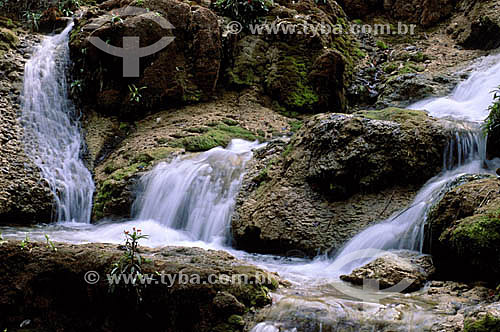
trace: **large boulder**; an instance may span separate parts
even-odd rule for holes
[[[0,78],[0,223],[17,224],[23,224],[37,222],[51,222],[53,196],[47,182],[42,179],[41,172],[24,151],[23,128],[18,119],[20,108],[19,100],[23,87],[23,71],[26,60],[24,54],[29,53],[33,45],[39,41],[36,37],[20,32],[15,33],[10,30],[0,28]]]
[[[278,1],[271,9],[266,18],[266,26],[277,29],[277,33],[270,33],[265,30],[252,34],[245,31],[236,36],[224,32],[228,65],[225,69],[226,80],[229,85],[237,87],[257,86],[265,94],[273,98],[276,108],[294,112],[317,112],[331,109],[346,110],[346,89],[351,79],[353,64],[356,57],[354,53],[356,42],[350,34],[325,33],[320,31],[306,30],[302,27],[328,28],[339,27],[344,31],[349,31],[349,24],[346,16],[341,7],[334,1],[328,0],[317,3],[313,0],[296,1]]]
[[[386,218],[392,213],[406,206],[413,199],[414,189],[439,172],[442,166],[442,153],[454,131],[444,123],[427,116],[426,112],[396,109],[387,109],[380,111],[367,111],[353,115],[337,114],[321,114],[309,120],[288,144],[276,142],[255,153],[255,160],[251,163],[238,198],[232,221],[232,232],[236,247],[252,251],[262,252],[285,253],[290,250],[299,249],[312,256],[330,249],[337,249],[347,240],[372,222]]]
[[[427,244],[428,250],[433,256],[437,272],[441,277],[456,280],[482,280],[497,283],[500,277],[500,250],[498,246],[500,239],[500,199],[499,194],[500,182],[496,177],[467,176],[456,181],[459,186],[452,186],[432,209],[428,219]]]
[[[355,269],[349,274],[340,276],[341,280],[350,282],[356,285],[363,285],[368,280],[376,280],[381,289],[389,288],[397,285],[402,282],[408,286],[401,292],[412,292],[418,290],[423,287],[430,278],[434,272],[434,268],[432,264],[432,260],[430,256],[420,255],[410,252],[403,252],[387,253],[360,267]]]
[[[427,27],[434,25],[450,15],[454,10],[457,0],[413,0],[409,1],[399,0],[371,0],[367,1],[355,0],[342,0],[340,2],[348,15],[353,18],[362,18],[366,16],[374,16],[382,13],[396,19],[418,24]]]
[[[457,7],[459,14],[454,17],[448,25],[447,32],[451,37],[455,39],[457,43],[467,49],[472,49],[489,50],[497,48],[500,44],[500,17],[498,9],[494,1],[461,1]]]
[[[89,164],[94,166],[96,189],[93,208],[93,221],[105,218],[130,218],[139,178],[161,161],[169,161],[179,154],[202,152],[218,146],[226,147],[234,137],[253,141],[257,139],[262,141],[277,135],[285,135],[289,130],[291,121],[285,117],[258,103],[258,97],[251,91],[244,91],[240,93],[227,93],[215,101],[187,106],[174,111],[170,110],[156,113],[137,122],[133,125],[121,122],[114,117],[108,117],[95,113],[87,112],[83,122],[87,145],[89,149]]]
[[[274,275],[238,260],[225,252],[195,248],[167,247],[158,249],[138,248],[144,259],[141,265],[142,273],[152,278],[150,284],[140,288],[140,293],[130,284],[123,282],[111,289],[107,277],[115,264],[125,253],[114,245],[98,244],[76,245],[57,243],[51,245],[36,242],[0,241],[0,267],[3,272],[0,276],[0,329],[13,330],[21,325],[36,331],[120,331],[155,330],[160,326],[163,331],[242,331],[245,324],[244,314],[272,303],[269,291],[278,287],[279,279]]]
[[[97,111],[108,114],[118,114],[123,118],[139,118],[145,111],[169,105],[177,105],[206,99],[213,94],[219,75],[222,48],[221,39],[217,17],[210,9],[174,0],[144,0],[141,6],[145,12],[130,16],[124,8],[129,5],[134,6],[134,1],[105,1],[99,10],[94,9],[87,11],[82,19],[78,21],[71,38],[70,44],[72,57],[75,63],[74,70],[75,79],[82,84],[82,92],[80,96],[85,102],[95,105]],[[123,36],[135,36],[140,38],[140,47],[146,47],[155,43],[163,37],[176,37],[173,41],[160,51],[149,56],[141,58],[140,78],[123,78],[123,58],[110,55],[97,48],[90,42],[89,37],[97,37],[110,44],[120,47]],[[158,25],[166,20],[175,28],[168,28]]]

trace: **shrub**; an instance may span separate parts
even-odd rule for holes
[[[500,135],[500,86],[492,92],[493,94],[493,103],[488,108],[490,112],[489,116],[486,119],[483,128],[485,135]]]

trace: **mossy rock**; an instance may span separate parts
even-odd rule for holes
[[[233,138],[238,138],[253,141],[259,139],[259,137],[250,131],[238,126],[231,126],[224,124],[220,124],[211,128],[201,135],[185,137],[171,143],[169,144],[173,147],[181,147],[190,152],[197,152],[206,151],[219,146],[224,147],[228,145]]]
[[[495,317],[489,314],[480,319],[474,321],[469,319],[465,321],[464,326],[464,332],[500,332],[500,318]]]
[[[394,107],[391,107],[380,110],[374,110],[360,111],[356,113],[356,114],[368,119],[377,120],[393,121],[394,122],[403,123],[411,121],[420,121],[424,120],[429,117],[428,113],[424,111],[419,110],[415,110],[403,109]]]
[[[0,28],[0,50],[4,50],[5,51],[9,50],[14,47],[16,47],[19,43],[19,39],[14,32],[8,29],[4,28]]]

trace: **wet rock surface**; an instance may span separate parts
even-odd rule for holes
[[[263,141],[273,137],[288,134],[292,125],[296,122],[285,117],[262,105],[253,90],[245,90],[239,93],[225,93],[215,101],[185,107],[175,111],[167,110],[145,118],[132,124],[123,122],[114,117],[105,117],[96,113],[87,112],[84,128],[95,173],[96,191],[93,210],[94,220],[105,218],[127,218],[131,216],[131,209],[135,196],[135,192],[140,189],[136,186],[138,178],[161,161],[169,161],[178,156],[206,151],[217,146],[226,146],[233,137],[252,141],[257,139]]]
[[[282,288],[273,294],[275,304],[259,312],[255,319],[258,323],[255,331],[276,331],[296,328],[299,331],[360,331],[365,332],[374,331],[381,332],[386,331],[407,332],[412,330],[437,332],[484,331],[496,331],[498,320],[498,297],[494,290],[481,285],[469,284],[447,281],[432,281],[429,286],[410,295],[394,293],[382,299],[378,302],[351,297],[341,292],[343,288],[334,282],[327,284],[319,283],[311,285],[297,283],[288,288]],[[483,320],[487,315],[491,317],[487,326]],[[471,325],[477,320],[479,329]],[[359,290],[358,295],[363,293]]]
[[[40,171],[24,152],[23,144],[23,128],[18,119],[20,110],[21,96],[23,88],[23,77],[24,65],[33,51],[33,47],[40,41],[41,36],[29,34],[21,30],[9,30],[0,27],[1,40],[3,44],[4,36],[8,35],[12,37],[7,39],[9,43],[4,50],[0,45],[0,223],[17,224],[23,224],[37,222],[49,222],[51,218],[53,197],[47,183],[41,177]]]
[[[433,256],[438,275],[445,278],[460,280],[482,280],[496,283],[500,275],[500,257],[498,247],[498,242],[500,238],[500,182],[496,177],[468,176],[463,178],[462,184],[451,188],[431,210],[428,221],[428,250]]]
[[[350,282],[356,285],[363,285],[366,280],[375,280],[382,289],[390,288],[399,284],[406,286],[401,292],[412,292],[422,288],[425,284],[432,276],[435,271],[432,262],[431,256],[421,255],[411,252],[396,252],[392,253],[388,253],[360,267],[355,269],[349,275],[341,275],[340,279],[344,281]]]
[[[355,115],[327,114],[315,116],[294,136],[291,142],[274,142],[255,154],[255,161],[251,162],[240,192],[232,222],[232,232],[236,247],[251,251],[284,253],[294,248],[313,256],[329,249],[337,249],[346,241],[372,222],[382,220],[406,206],[413,197],[416,187],[440,171],[442,164],[442,152],[451,134],[447,126],[419,111],[390,109],[383,111],[368,111]]]
[[[255,310],[272,303],[268,291],[279,286],[279,277],[237,260],[226,252],[194,248],[166,247],[158,249],[140,248],[141,255],[151,260],[142,264],[143,273],[155,274],[163,272],[165,281],[169,275],[177,281],[171,285],[157,276],[154,282],[141,291],[142,302],[137,303],[134,289],[120,286],[110,293],[106,275],[123,253],[118,246],[102,244],[75,245],[56,243],[57,252],[44,243],[31,242],[23,246],[17,241],[0,241],[1,254],[0,267],[3,272],[0,278],[0,328],[11,330],[25,322],[26,328],[38,331],[81,331],[85,330],[100,331],[134,331],[148,329],[156,330],[160,325],[164,331],[242,331],[246,315],[251,315]],[[102,277],[95,283],[86,283],[84,277],[88,271],[94,271]],[[248,283],[232,281],[234,274],[247,279]],[[180,282],[182,274],[197,282]],[[226,275],[230,282],[220,282]],[[269,277],[259,279],[259,273]]]

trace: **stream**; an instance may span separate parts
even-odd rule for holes
[[[450,142],[447,150],[443,152],[443,171],[424,185],[408,208],[366,229],[347,242],[335,257],[318,257],[312,260],[299,258],[252,254],[232,249],[229,245],[229,231],[231,216],[247,163],[252,157],[252,149],[259,149],[260,143],[235,140],[226,148],[216,148],[200,154],[177,157],[172,163],[161,163],[141,179],[141,188],[133,208],[134,219],[120,222],[103,221],[95,225],[89,223],[94,186],[91,175],[79,157],[83,142],[75,110],[66,94],[65,69],[69,61],[67,41],[71,25],[59,35],[46,38],[26,66],[24,87],[22,120],[26,133],[26,150],[42,171],[54,194],[56,207],[55,222],[28,227],[0,227],[4,237],[22,239],[28,234],[30,238],[43,241],[46,233],[55,241],[77,243],[98,242],[123,243],[123,231],[135,227],[150,236],[141,245],[154,247],[170,245],[192,246],[225,250],[239,258],[271,271],[275,271],[291,282],[291,287],[280,289],[273,294],[273,305],[260,313],[258,325],[253,328],[252,332],[298,331],[430,331],[446,318],[420,291],[409,294],[392,293],[385,294],[375,301],[362,301],[339,277],[373,258],[358,259],[339,264],[346,256],[363,249],[423,251],[423,229],[429,207],[442,195],[443,188],[457,177],[466,173],[493,173],[498,163],[485,161],[486,143],[478,124],[488,115],[487,106],[493,101],[490,92],[500,81],[500,56],[491,56],[477,61],[468,79],[458,85],[449,96],[420,101],[408,108],[426,109],[435,117],[469,121]]]

